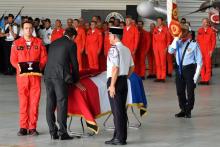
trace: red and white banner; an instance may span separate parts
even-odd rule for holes
[[[169,30],[172,36],[175,37],[180,37],[182,33],[181,27],[178,19],[178,10],[177,1],[175,0],[167,0],[167,17]]]
[[[219,11],[215,9],[211,9],[209,13],[209,17],[212,23],[216,24],[220,24],[219,15]]]

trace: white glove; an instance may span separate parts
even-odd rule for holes
[[[202,66],[197,64],[196,72],[195,73],[193,79],[195,84],[196,84],[199,77]]]
[[[171,48],[176,49],[177,49],[177,41],[180,39],[177,37],[175,37],[171,45],[170,46]]]

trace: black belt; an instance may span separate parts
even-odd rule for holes
[[[182,68],[183,70],[189,68],[194,68],[196,64],[192,63],[193,64],[183,65]],[[179,69],[179,64],[178,67]]]
[[[127,79],[128,76],[126,75],[119,75],[117,78],[118,80],[123,79]],[[107,81],[110,81],[112,78],[113,77],[109,77]]]
[[[127,78],[129,76],[125,75],[119,75],[118,78]]]

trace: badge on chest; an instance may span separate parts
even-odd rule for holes
[[[24,50],[24,46],[19,46],[18,45],[17,50]]]

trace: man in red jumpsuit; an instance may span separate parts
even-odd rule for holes
[[[86,43],[85,47],[88,58],[89,66],[89,68],[99,70],[99,57],[102,47],[103,40],[102,33],[96,28],[96,24],[98,24],[94,21],[92,21],[90,26],[90,30],[87,33],[86,39]]]
[[[74,19],[73,24],[73,25],[77,32],[77,35],[75,39],[74,40],[77,46],[77,56],[79,67],[79,71],[83,70],[84,69],[83,64],[83,55],[85,46],[86,36],[84,28],[80,27],[79,25],[79,21],[78,19]]]
[[[211,61],[212,55],[216,45],[216,34],[210,26],[209,24],[209,20],[206,18],[202,20],[202,26],[198,31],[197,40],[201,49],[203,59],[203,63],[201,71],[201,79],[200,84],[209,85],[209,84],[211,77]]]
[[[138,48],[135,55],[136,60],[137,58],[135,68],[135,73],[139,75],[143,80],[145,79],[146,71],[146,60],[147,54],[150,48],[151,39],[150,34],[150,33],[143,29],[144,22],[142,21],[138,21],[138,28],[140,37],[139,40]]]
[[[123,33],[122,42],[125,46],[129,48],[132,54],[133,59],[135,64],[136,64],[135,57],[136,52],[138,47],[139,38],[139,34],[138,30],[136,26],[132,24],[132,18],[131,16],[127,16],[126,19],[126,27],[124,27]]]
[[[51,42],[52,42],[60,38],[64,35],[64,31],[65,31],[62,27],[62,25],[61,20],[57,19],[55,23],[55,27],[52,32],[51,37]]]
[[[152,40],[154,28],[156,27],[154,23],[151,23],[150,26],[150,38],[151,36],[150,43],[150,48],[147,54],[147,58],[148,62],[149,73],[147,77],[148,79],[155,78],[156,78],[156,70],[155,59],[153,49],[153,45]]]
[[[163,24],[163,18],[159,17],[158,19],[157,17],[157,27],[155,27],[153,34],[153,46],[155,58],[156,64],[156,70],[157,80],[156,78],[155,82],[165,82],[166,76],[166,65],[167,49],[170,42],[169,32],[167,27]]]
[[[104,46],[103,44],[104,48],[104,54],[107,59],[107,55],[109,50],[111,46],[109,38],[109,28],[113,26],[108,26],[110,25],[106,22],[107,23],[103,23],[104,37]]]
[[[168,77],[172,77],[173,69],[173,55],[168,53],[168,50],[167,53],[167,59],[166,57],[167,65],[167,75]],[[172,43],[173,39],[172,35],[169,33],[168,35],[170,43],[169,41],[169,45]]]
[[[31,22],[23,22],[22,26],[24,33],[24,37],[19,38],[18,40],[14,41],[11,51],[10,61],[12,65],[16,68],[17,74],[16,78],[17,82],[19,101],[19,105],[20,129],[17,135],[19,136],[30,135],[35,136],[39,134],[36,129],[37,128],[38,112],[38,108],[40,99],[41,89],[41,72],[45,66],[47,59],[47,55],[45,47],[40,39],[32,36],[33,26]]]

